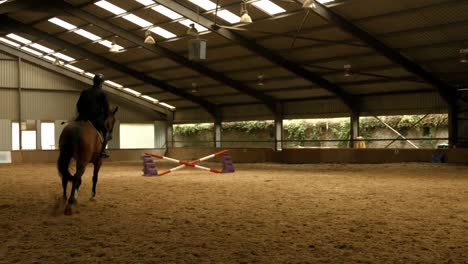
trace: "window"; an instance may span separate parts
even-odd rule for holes
[[[19,150],[20,148],[19,137],[20,139],[19,134],[20,130],[19,129],[19,123],[17,122],[12,122],[12,150]]]
[[[29,150],[35,150],[36,148],[36,131],[34,130],[23,130],[25,131],[21,131],[21,143],[22,149]],[[12,122],[12,150],[20,150],[20,135],[19,137],[20,130],[19,123],[17,122]]]
[[[55,149],[55,126],[53,122],[49,123],[48,122],[45,122],[41,123],[41,149],[46,150],[51,149]]]
[[[25,130],[27,131],[22,131],[22,149],[27,150],[35,150],[36,148],[36,131],[32,130]]]
[[[154,132],[155,128],[153,122],[148,124],[120,124],[120,149],[127,149],[150,148],[154,148],[155,142],[154,136],[155,136]]]

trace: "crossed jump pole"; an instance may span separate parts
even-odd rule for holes
[[[187,166],[196,168],[208,171],[215,173],[223,173],[223,171],[202,166],[196,164],[198,163],[205,160],[213,158],[217,156],[223,155],[225,153],[229,151],[230,150],[223,150],[218,152],[201,158],[190,162],[183,161],[164,156],[159,155],[151,153],[145,152],[145,154],[156,158],[170,161],[175,163],[182,164],[178,166],[171,169],[158,174],[158,176],[161,176],[172,172],[183,168]]]

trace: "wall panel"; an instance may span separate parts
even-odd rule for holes
[[[18,86],[18,62],[13,60],[0,60],[0,88],[17,88]]]
[[[4,119],[17,120],[19,116],[18,98],[19,98],[17,89],[0,89],[0,118]]]
[[[6,151],[11,150],[12,142],[12,136],[11,121],[7,119],[0,119],[0,151]]]
[[[22,61],[21,66],[21,84],[22,88],[52,89],[67,90],[81,90],[89,86],[76,80],[62,76],[47,70],[39,67],[27,62]]]

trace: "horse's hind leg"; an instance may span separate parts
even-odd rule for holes
[[[98,175],[100,168],[102,164],[102,160],[100,159],[98,159],[98,160],[94,162],[94,168],[92,182],[93,180],[92,193],[91,199],[94,199],[96,194],[96,187],[98,180]]]
[[[76,168],[77,168],[76,172],[73,178],[72,187],[71,193],[69,199],[68,198],[68,203],[65,209],[65,214],[70,215],[72,214],[71,205],[76,202],[76,196],[75,198],[76,192],[81,184],[81,178],[84,173],[85,169],[85,165],[77,164]]]

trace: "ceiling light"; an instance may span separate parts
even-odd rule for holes
[[[305,8],[316,8],[315,1],[316,0],[304,0],[303,5],[302,7]]]
[[[184,19],[184,20],[179,21],[179,23],[185,25],[187,27],[191,27],[192,24],[194,24],[196,29],[197,29],[199,33],[200,32],[208,31],[208,29],[204,27],[197,23],[193,22],[193,21],[188,19]]]
[[[53,65],[60,66],[64,65],[63,64],[63,62],[62,62],[57,58],[55,58],[54,62],[53,60]]]
[[[116,15],[119,15],[127,12],[127,11],[119,7],[104,0],[94,3],[94,4]]]
[[[21,49],[33,54],[38,56],[42,56],[43,54],[35,50],[31,49],[27,47],[21,47]]]
[[[137,16],[133,14],[129,14],[124,16],[123,17],[123,18],[141,27],[148,27],[154,25],[148,21]]]
[[[135,0],[138,2],[146,6],[153,4],[155,4],[155,2],[151,0]]]
[[[237,23],[239,23],[240,19],[240,17],[225,9],[217,12],[217,16],[222,19],[232,24]]]
[[[136,96],[140,96],[141,94],[141,93],[132,89],[128,88],[123,88],[123,90]]]
[[[75,59],[64,54],[58,52],[53,54],[52,55],[56,57],[64,60],[68,62],[74,61]]]
[[[460,52],[460,63],[468,63],[468,49],[461,49]]]
[[[119,53],[121,50],[120,46],[116,44],[116,39],[114,38],[111,46],[109,50],[109,52],[114,53]]]
[[[260,86],[264,86],[264,76],[263,74],[259,74],[257,77],[257,85]]]
[[[145,37],[146,35],[144,42],[146,44],[154,44],[156,43],[154,38],[151,35],[151,33],[148,29],[145,33]]]
[[[21,45],[15,42],[9,40],[2,37],[0,37],[0,41],[15,47],[17,47],[21,46]]]
[[[187,34],[192,36],[197,37],[199,36],[199,32],[198,31],[195,27],[195,24],[191,24],[189,29],[187,30]]]
[[[162,5],[157,5],[159,6],[152,7],[153,10],[173,20],[178,19],[183,17],[179,14],[173,11]]]
[[[88,72],[86,72],[83,74],[91,78],[94,78],[95,74]]]
[[[245,1],[245,0],[242,2],[241,3],[241,10],[240,15],[241,13],[240,22],[243,23],[252,23],[252,20],[249,14],[248,15],[247,5]]]
[[[353,76],[352,66],[350,64],[346,64],[345,66],[344,64],[344,75],[345,77],[349,77]]]
[[[267,13],[270,15],[274,15],[276,14],[285,12],[286,10],[282,8],[274,3],[268,0],[262,0],[254,2],[251,4],[258,8]]]
[[[56,17],[53,18],[49,19],[48,21],[59,26],[68,30],[72,30],[76,28],[77,27],[67,22]]]
[[[160,102],[159,103],[159,104],[172,110],[176,108],[176,107],[173,106],[166,103]]]
[[[121,88],[124,87],[120,84],[113,82],[109,80],[107,80],[103,82],[117,88]]]
[[[8,37],[19,42],[24,44],[28,44],[32,42],[31,41],[15,34],[11,33],[5,36],[7,36]]]
[[[154,33],[167,39],[176,37],[176,35],[162,28],[158,27],[153,27],[155,28],[151,28],[150,31],[154,32]]]
[[[144,95],[140,97],[150,101],[154,103],[158,103],[160,101],[152,97],[145,95]]]
[[[32,47],[42,51],[46,53],[52,53],[55,51],[49,48],[44,46],[37,43],[34,43],[30,45]]]
[[[82,29],[79,29],[73,32],[84,37],[93,41],[95,41],[100,39],[102,38],[94,34]]]
[[[56,59],[56,58],[46,55],[46,56],[41,57],[43,58],[50,61],[54,62]]]

